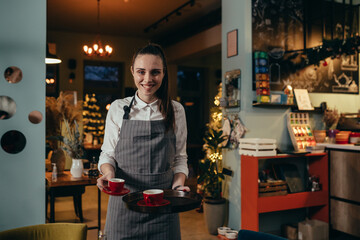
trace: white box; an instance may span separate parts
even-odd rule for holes
[[[245,139],[240,139],[239,150],[239,154],[241,155],[262,156],[275,156],[276,154],[276,140],[274,139],[251,138],[243,138]]]
[[[329,224],[325,222],[318,220],[310,220],[306,220],[298,223],[298,239],[301,240],[328,240],[329,238]]]

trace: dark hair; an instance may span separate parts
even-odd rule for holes
[[[157,92],[155,93],[158,99],[158,103],[159,109],[163,116],[164,117],[166,130],[167,131],[175,126],[175,122],[174,111],[169,94],[169,84],[167,67],[167,63],[164,51],[160,45],[152,43],[149,44],[142,48],[138,50],[134,55],[132,61],[132,69],[134,66],[134,62],[138,55],[143,55],[148,54],[158,56],[162,59],[163,65],[164,77],[161,85]]]

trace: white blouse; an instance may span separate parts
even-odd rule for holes
[[[102,164],[107,163],[111,164],[115,169],[115,148],[119,139],[119,135],[122,124],[124,112],[123,107],[129,105],[133,97],[127,97],[127,98],[115,100],[110,107],[106,117],[104,140],[101,148],[101,152],[98,165],[99,171]],[[187,155],[186,151],[187,131],[185,111],[182,105],[176,101],[172,101],[174,109],[175,119],[175,123],[176,125],[174,130],[176,137],[176,148],[175,157],[172,168],[175,174],[178,173],[183,173],[188,177]],[[160,120],[164,119],[161,113],[158,109],[157,101],[148,104],[143,101],[135,93],[135,98],[129,116],[129,120]]]

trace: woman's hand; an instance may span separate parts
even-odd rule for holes
[[[173,180],[172,187],[173,190],[181,191],[190,192],[190,188],[188,186],[184,186],[185,181],[186,177],[186,175],[182,173],[176,173]]]
[[[101,190],[105,187],[109,186],[108,185],[108,181],[113,178],[115,177],[115,171],[112,165],[106,163],[102,165],[101,166],[101,172],[104,174],[99,178],[97,180],[97,187]]]
[[[177,185],[179,186],[174,187],[173,190],[179,191],[190,192],[190,188],[187,186]]]

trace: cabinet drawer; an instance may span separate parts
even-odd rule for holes
[[[348,203],[344,202],[333,199],[331,201],[331,220],[332,228],[355,236],[360,237],[360,227],[359,229],[360,223],[360,206],[358,205]]]
[[[330,192],[331,196],[350,200],[360,202],[360,189],[359,185],[360,181],[360,153],[351,152],[337,151],[331,150],[330,155]]]

